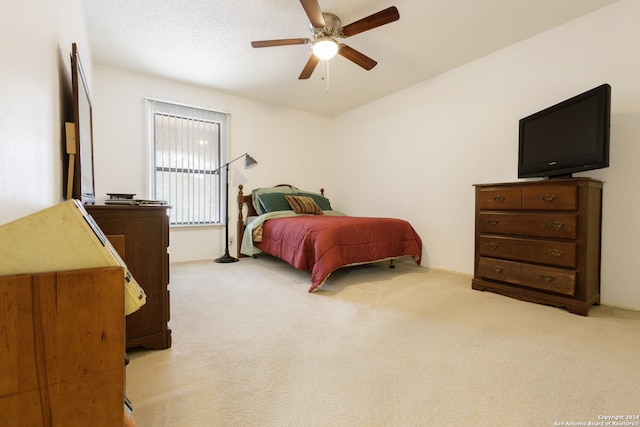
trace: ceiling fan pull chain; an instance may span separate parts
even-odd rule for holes
[[[329,76],[330,75],[329,71],[329,64],[330,60],[326,60],[326,92],[328,93],[330,89],[330,85]]]

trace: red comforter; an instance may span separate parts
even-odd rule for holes
[[[422,248],[421,239],[409,223],[401,219],[318,215],[301,215],[296,217],[273,218],[264,222],[262,232],[262,241],[254,245],[260,249],[287,262],[298,269],[311,271],[312,285],[309,292],[316,290],[333,271],[345,266],[371,262],[405,256],[413,256],[416,263],[420,263]]]

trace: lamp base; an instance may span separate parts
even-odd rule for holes
[[[231,263],[236,262],[239,260],[238,259],[232,256],[230,256],[228,252],[222,256],[214,260],[214,262],[221,263]]]

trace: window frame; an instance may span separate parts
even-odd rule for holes
[[[208,213],[204,219],[196,221],[181,220],[172,215],[176,210],[170,199],[168,204],[174,208],[169,211],[171,228],[211,227],[225,225],[224,211],[226,201],[224,191],[226,187],[226,174],[222,173],[223,166],[227,155],[230,116],[228,112],[149,97],[144,97],[145,104],[148,148],[147,153],[147,169],[145,174],[147,182],[147,191],[153,199],[159,198],[156,194],[156,185],[158,168],[156,155],[155,118],[157,114],[164,114],[196,120],[200,120],[215,123],[219,126],[218,133],[218,154],[213,167],[195,170],[205,175],[212,174],[217,175],[218,179],[213,185],[212,203],[216,206]],[[204,115],[210,114],[212,116],[203,120],[202,116],[194,117],[189,117],[188,111],[196,111]],[[161,168],[170,169],[175,173],[183,173],[186,169],[161,166]],[[176,110],[184,110],[178,114]],[[191,201],[188,194],[186,200]]]

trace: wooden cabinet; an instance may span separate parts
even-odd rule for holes
[[[600,302],[600,261],[601,237],[602,182],[587,178],[480,185],[475,185],[475,262],[472,289],[493,291],[522,300],[566,308],[573,313],[587,316],[590,306]]]
[[[133,276],[144,290],[147,296],[147,302],[141,309],[126,318],[126,348],[141,347],[153,349],[168,349],[171,345],[169,284],[169,221],[166,206],[89,205],[85,208],[106,235],[124,235],[124,260]]]
[[[0,277],[0,372],[0,426],[81,426],[104,427],[122,426],[124,422],[124,272],[122,267],[99,268],[36,274],[26,274]]]

